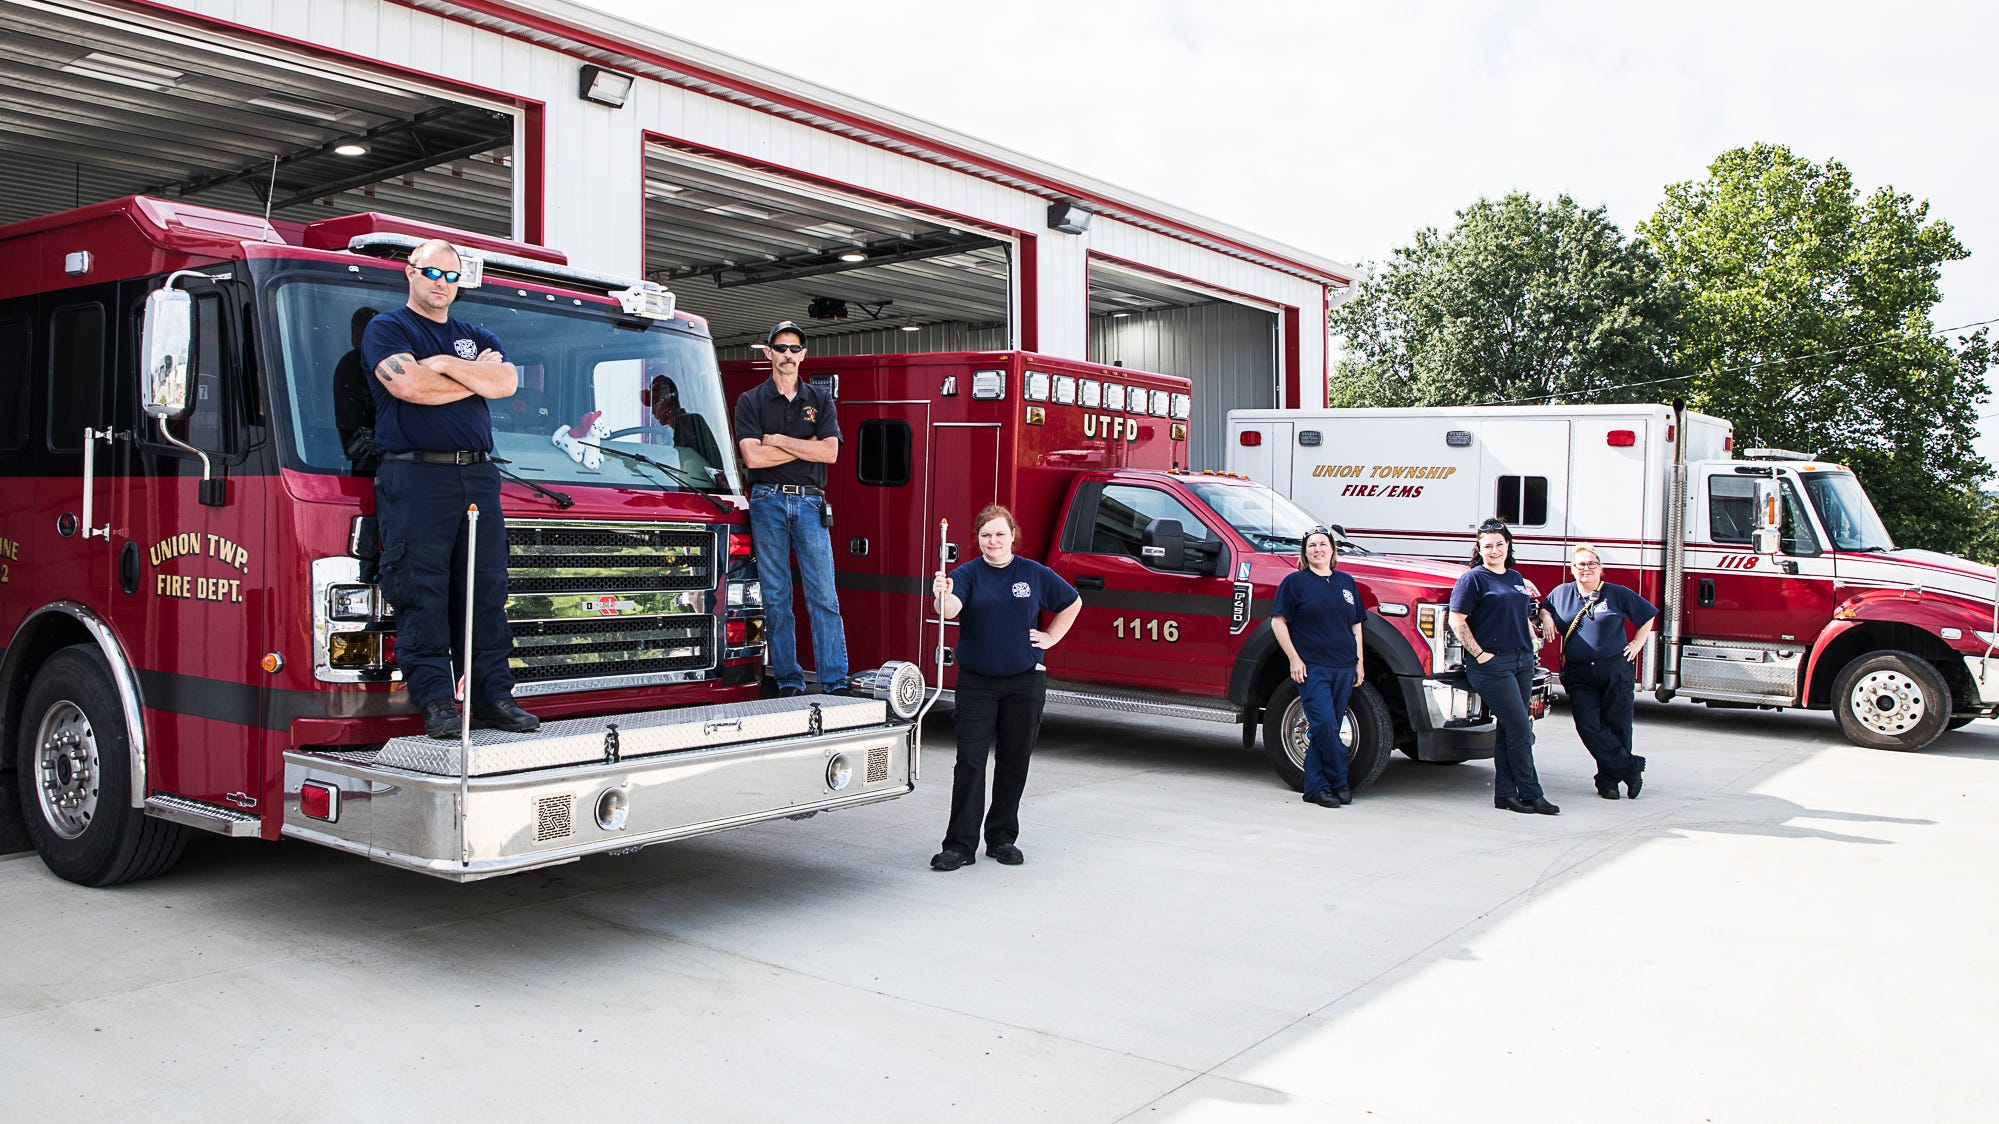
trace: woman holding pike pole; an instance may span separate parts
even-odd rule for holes
[[[1618,799],[1620,781],[1634,800],[1640,792],[1646,759],[1633,754],[1634,661],[1645,646],[1658,613],[1655,607],[1630,588],[1605,582],[1601,557],[1592,545],[1573,546],[1571,568],[1574,580],[1552,590],[1545,607],[1562,639],[1562,682],[1569,699],[1577,733],[1597,763],[1595,786],[1604,799]],[[1627,641],[1627,625],[1635,626],[1635,633]]]
[[[955,725],[957,746],[950,820],[941,850],[931,860],[932,870],[953,871],[975,862],[982,816],[987,855],[1006,865],[1020,865],[1025,859],[1016,842],[1019,833],[1018,810],[1045,701],[1046,679],[1040,653],[1062,641],[1083,606],[1076,589],[1040,562],[1012,554],[1019,527],[1007,508],[992,503],[980,511],[974,523],[981,556],[934,577],[932,590],[940,620],[962,619],[955,652],[957,668]],[[986,759],[990,750],[994,763],[991,807],[986,809]],[[1054,614],[1045,630],[1039,627],[1043,613]]]
[[[1534,632],[1537,619],[1543,617],[1533,585],[1514,568],[1513,539],[1503,520],[1489,519],[1478,525],[1473,565],[1457,580],[1449,604],[1449,623],[1467,655],[1465,670],[1473,688],[1498,720],[1494,790],[1494,807],[1519,813],[1557,815],[1560,808],[1546,799],[1533,764],[1533,728],[1529,705],[1538,649]]]
[[[1309,722],[1310,740],[1304,763],[1303,800],[1329,809],[1352,802],[1348,776],[1349,748],[1338,734],[1353,690],[1365,677],[1359,658],[1365,614],[1354,579],[1336,569],[1337,550],[1330,529],[1316,526],[1303,536],[1297,570],[1279,584],[1269,620],[1272,634],[1288,658],[1290,678],[1295,682]]]

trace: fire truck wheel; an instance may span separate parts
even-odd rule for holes
[[[1953,709],[1949,688],[1941,673],[1926,661],[1905,652],[1878,650],[1858,657],[1841,670],[1833,685],[1832,705],[1844,734],[1852,741],[1865,747],[1906,751],[1922,749],[1942,733]]]
[[[186,829],[130,807],[129,740],[119,696],[103,656],[92,645],[78,645],[58,651],[39,670],[25,698],[16,757],[19,797],[28,834],[46,865],[59,877],[84,885],[105,886],[161,874],[177,861],[186,843]]]
[[[1363,683],[1352,692],[1340,733],[1349,748],[1349,785],[1356,790],[1374,782],[1381,775],[1393,750],[1393,722],[1388,707],[1372,683]],[[1294,683],[1287,679],[1274,691],[1265,708],[1263,744],[1265,755],[1281,779],[1294,790],[1303,791],[1304,766],[1309,740],[1307,717]]]

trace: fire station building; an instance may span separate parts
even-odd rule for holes
[[[709,318],[723,358],[740,358],[771,322],[794,319],[811,330],[814,356],[1015,348],[1181,375],[1195,382],[1194,465],[1215,467],[1227,409],[1320,404],[1328,360],[1324,314],[1354,276],[1352,268],[800,79],[560,0],[0,0],[0,224],[137,192],[300,222],[370,210],[549,245],[583,268],[656,280],[677,292],[680,306]]]

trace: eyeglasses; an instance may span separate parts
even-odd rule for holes
[[[457,284],[461,277],[461,272],[456,270],[448,271],[432,266],[410,266],[425,278],[432,281],[441,279],[450,284]]]
[[[805,345],[801,344],[769,344],[768,347],[770,351],[789,353],[804,353],[807,349]]]
[[[1600,562],[1579,562],[1572,562],[1572,569],[1579,570],[1595,570],[1603,568]]]

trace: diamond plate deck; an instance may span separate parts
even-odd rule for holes
[[[887,721],[887,705],[880,700],[820,695],[642,712],[545,722],[537,732],[520,734],[474,729],[470,741],[470,776],[488,776],[567,765],[598,763],[610,759],[614,725],[616,757],[624,759],[881,725]],[[389,741],[374,755],[373,766],[448,776],[460,774],[460,743],[409,735]]]

